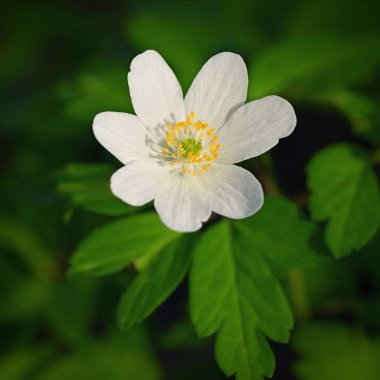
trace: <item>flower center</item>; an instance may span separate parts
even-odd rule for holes
[[[185,159],[189,158],[189,154],[193,156],[198,154],[202,149],[202,142],[200,141],[194,140],[196,139],[191,137],[189,138],[184,139],[180,142],[181,146],[182,144],[183,156]]]
[[[218,157],[218,152],[221,145],[217,143],[218,135],[214,133],[214,128],[209,128],[207,123],[200,120],[194,122],[194,114],[192,111],[185,121],[178,122],[173,126],[171,123],[166,126],[167,130],[167,134],[164,140],[165,147],[163,147],[163,157],[167,160],[171,161],[170,163],[173,167],[178,166],[183,174],[189,173],[195,176],[202,173],[212,166],[212,162]]]

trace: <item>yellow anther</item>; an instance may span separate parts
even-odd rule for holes
[[[218,144],[218,135],[214,134],[216,129],[207,127],[209,125],[201,120],[194,120],[195,114],[192,111],[183,121],[179,121],[174,124],[166,124],[166,137],[163,138],[168,146],[162,148],[162,156],[169,159],[171,167],[180,165],[181,174],[190,173],[194,176],[201,174],[211,166],[211,162],[218,158],[218,151],[220,148],[220,144]],[[203,140],[207,136],[212,140],[203,147]],[[194,165],[195,169],[188,169]]]
[[[209,137],[211,136],[214,131],[214,128],[211,128],[206,131],[206,132]]]

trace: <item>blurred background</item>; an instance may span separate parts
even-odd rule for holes
[[[130,62],[135,55],[147,49],[158,50],[176,72],[185,92],[204,61],[221,50],[239,53],[247,63],[250,79],[248,101],[272,94],[282,95],[293,104],[298,118],[298,126],[294,134],[273,149],[268,159],[274,169],[272,173],[283,194],[307,212],[307,191],[305,169],[311,157],[322,148],[337,142],[354,142],[370,154],[378,152],[380,140],[380,30],[378,1],[301,0],[289,1],[210,0],[176,1],[172,0],[108,1],[17,1],[3,0],[0,9],[1,114],[0,129],[0,203],[0,380],[30,379],[131,379],[136,380],[225,379],[214,360],[213,339],[197,339],[189,321],[187,285],[183,284],[146,322],[124,335],[116,328],[115,313],[119,298],[133,275],[127,271],[104,277],[73,279],[67,277],[68,260],[80,241],[96,227],[132,209],[117,202],[108,191],[107,178],[120,164],[96,142],[91,129],[93,116],[102,111],[133,112],[126,80]],[[342,260],[333,260],[305,272],[297,287],[302,303],[295,306],[296,327],[289,345],[273,344],[278,366],[273,379],[325,380],[378,379],[380,350],[380,237],[376,236],[366,247]],[[379,157],[374,156],[375,168],[379,174]]]

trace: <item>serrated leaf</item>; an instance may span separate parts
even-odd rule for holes
[[[303,380],[336,380],[340,379],[349,380],[365,379],[368,380],[376,380],[380,378],[380,367],[378,363],[378,358],[380,354],[380,340],[371,341],[360,331],[348,328],[342,325],[334,324],[330,324],[312,323],[314,324],[305,325],[296,330],[293,342],[294,346],[302,357],[295,363],[294,369],[298,379]]]
[[[291,269],[312,267],[326,259],[327,253],[323,243],[321,235],[317,225],[311,221],[306,219],[292,202],[282,198],[266,197],[263,208],[255,216],[235,222],[236,227],[252,245],[270,264],[271,268],[283,272]]]
[[[166,228],[161,222],[156,214],[152,212],[124,218],[108,224],[97,230],[80,244],[78,248],[74,253],[70,261],[71,266],[69,273],[72,275],[82,274],[103,275],[118,271],[125,267],[134,259],[142,255],[160,251],[166,244],[178,238],[180,234]]]
[[[134,325],[139,323],[153,312],[176,288],[183,279],[187,272],[190,264],[191,254],[189,247],[190,239],[182,238],[170,243],[161,250],[155,258],[153,262],[139,274],[129,286],[119,305],[118,312],[118,322],[120,329],[125,330],[130,329]]]
[[[139,210],[123,202],[112,194],[110,187],[110,178],[115,168],[109,165],[99,164],[77,163],[73,163],[68,165],[59,172],[57,176],[57,190],[69,198],[72,205],[76,207],[81,207],[88,211],[100,214],[114,216],[121,215],[133,212]]]
[[[192,321],[196,328],[198,335],[205,337],[217,332],[216,351],[216,358],[219,365],[228,376],[235,373],[238,380],[262,379],[264,375],[271,376],[274,370],[274,358],[265,336],[279,342],[286,342],[289,337],[289,331],[293,323],[293,318],[284,294],[277,280],[272,274],[259,252],[255,251],[246,240],[233,230],[228,222],[222,221],[205,232],[194,250],[194,259],[190,276],[190,304]]]
[[[312,91],[345,86],[359,83],[368,79],[380,60],[380,56],[378,52],[379,38],[371,36],[362,36],[348,39],[338,35],[318,35],[287,38],[269,47],[254,59],[249,71],[250,77],[255,78],[254,83],[248,94],[252,97],[261,97],[291,90],[296,93],[304,93],[308,94]]]
[[[328,221],[325,236],[327,245],[335,257],[339,258],[349,254],[353,250],[357,250],[366,244],[378,230],[380,218],[380,202],[378,181],[375,174],[371,168],[365,155],[361,150],[347,144],[337,144],[322,150],[313,158],[308,167],[308,186],[311,191],[310,208],[312,216],[316,221]]]

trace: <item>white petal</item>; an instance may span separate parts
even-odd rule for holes
[[[113,174],[111,178],[111,189],[114,195],[130,205],[137,206],[143,205],[154,199],[162,184],[163,178],[167,173],[167,168],[159,166],[159,164],[153,161],[133,161],[120,169]]]
[[[219,214],[230,218],[237,219],[244,218],[254,214],[263,206],[263,191],[260,183],[250,172],[238,166],[220,164],[215,164],[204,172],[205,185],[210,193],[212,201],[212,210]]]
[[[151,49],[133,58],[128,76],[128,80],[133,107],[138,117],[145,126],[154,127],[158,125],[164,125],[170,122],[180,121],[185,119],[185,114],[182,89],[175,75],[171,69],[161,56],[156,52]]]
[[[236,111],[222,128],[219,133],[219,141],[221,145],[219,153],[219,161],[227,163],[236,163],[262,154],[270,149],[278,143],[280,138],[283,138],[291,134],[296,125],[296,117],[293,108],[289,102],[282,98],[277,96],[269,96],[259,100],[253,101],[241,107]]]
[[[225,52],[216,55],[207,61],[194,80],[186,96],[185,101],[186,113],[194,112],[196,121],[199,119],[209,124],[210,127],[217,129],[222,126],[233,110],[244,103],[246,99],[248,83],[247,69],[243,60],[239,55]]]
[[[145,141],[146,139],[146,132],[144,127],[135,115],[131,115],[126,113],[112,112],[104,112],[99,114],[94,118],[93,125],[94,134],[99,143],[103,146],[118,159],[124,164],[137,159],[148,157],[148,149]]]
[[[208,220],[211,214],[211,204],[209,195],[201,184],[199,179],[187,174],[184,175],[177,173],[172,175],[170,181],[156,198],[154,204],[157,211],[162,221],[167,227],[180,232],[192,232],[201,228],[203,222]]]

